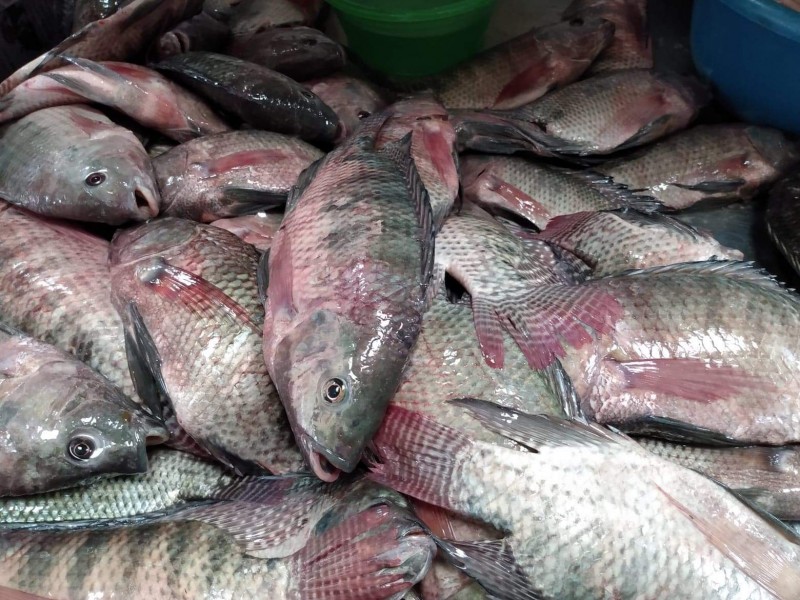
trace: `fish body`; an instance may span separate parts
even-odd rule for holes
[[[793,175],[782,181],[771,190],[769,198],[766,219],[770,236],[783,255],[789,260],[796,272],[800,273],[800,237],[798,230],[800,211],[800,177]]]
[[[800,440],[795,408],[798,398],[797,362],[800,356],[794,331],[800,324],[800,302],[795,294],[747,263],[714,261],[658,267],[596,280],[586,285],[600,287],[618,300],[624,312],[611,333],[562,361],[580,397],[585,411],[592,419],[630,429],[660,430],[660,424],[677,422],[701,427],[746,444],[786,444]]]
[[[207,451],[226,464],[244,472],[254,466],[274,473],[296,471],[303,464],[293,442],[286,418],[261,356],[263,309],[257,292],[256,271],[259,256],[255,249],[224,229],[167,217],[117,234],[112,244],[111,261],[113,300],[127,327],[128,353],[135,358],[134,371],[146,373],[136,386],[147,387],[149,374],[157,391],[165,395],[180,427]]]
[[[643,269],[679,263],[715,260],[742,260],[743,256],[740,251],[723,246],[712,237],[676,219],[658,213],[644,214],[636,211],[623,209],[614,211],[592,212],[581,212],[552,219],[546,229],[536,237],[561,248],[575,255],[591,268],[594,277],[601,277],[632,269]]]
[[[263,66],[283,74],[297,81],[302,81],[314,78],[323,77],[343,68],[346,62],[345,50],[342,46],[316,29],[308,27],[297,26],[272,28],[256,33],[244,43],[233,43],[228,51],[231,55]]]
[[[31,494],[73,486],[101,476],[145,472],[148,467],[146,445],[166,441],[167,433],[163,425],[142,410],[109,382],[82,362],[61,350],[0,325],[0,424],[4,439],[0,447],[0,496]]]
[[[0,206],[0,225],[4,233],[0,238],[0,320],[34,337],[68,352],[98,371],[132,398],[136,399],[126,357],[122,323],[111,301],[110,274],[108,268],[109,243],[104,240],[81,231],[67,224],[40,218],[3,202]]]
[[[110,16],[119,9],[119,7],[125,3],[123,0],[75,0],[73,27],[73,32],[78,31],[88,24]]]
[[[261,66],[229,56],[210,52],[189,52],[169,57],[154,66],[180,83],[202,95],[224,110],[233,114],[255,128],[296,135],[308,141],[326,143],[334,141],[340,135],[338,118],[334,112],[310,91],[286,76]]]
[[[588,19],[584,21],[563,22],[534,29],[477,55],[436,79],[432,87],[438,98],[447,108],[496,109],[511,109],[536,100],[548,92],[577,80],[589,67],[594,59],[608,44],[612,37],[614,28],[610,22],[600,19]]]
[[[648,196],[638,196],[615,184],[606,177],[593,172],[584,172],[554,167],[514,156],[484,156],[469,154],[461,157],[461,181],[465,199],[480,205],[488,210],[499,209],[517,215],[543,230],[554,217],[582,212],[594,212],[628,207],[650,212],[659,206]]]
[[[146,220],[158,214],[160,200],[149,159],[144,148],[131,132],[114,124],[98,111],[81,106],[65,106],[40,110],[6,126],[0,134],[3,150],[0,154],[0,178],[3,195],[7,200],[44,216],[117,224],[132,220]]]
[[[259,33],[272,28],[302,25],[309,26],[313,25],[323,5],[322,0],[243,0],[234,7],[231,17],[230,23],[235,43],[244,44]]]
[[[653,68],[653,58],[647,19],[647,4],[645,0],[573,0],[562,15],[565,20],[602,18],[612,22],[614,26],[614,36],[610,44],[600,55],[590,68],[589,73],[593,74],[605,71],[639,68]]]
[[[410,155],[410,138],[381,151],[374,150],[374,137],[384,118],[376,116],[365,128],[313,166],[302,177],[270,250],[264,341],[264,359],[288,413],[295,436],[310,466],[320,478],[335,479],[338,469],[352,471],[401,380],[402,372],[420,330],[426,288],[431,275],[434,232],[428,198]]]
[[[800,547],[781,530],[715,483],[694,472],[657,457],[638,446],[635,442],[596,426],[581,425],[550,417],[532,416],[474,399],[460,402],[494,430],[522,443],[533,451],[512,449],[476,441],[413,413],[392,408],[374,441],[377,457],[372,465],[373,477],[416,498],[487,523],[508,534],[503,540],[471,542],[437,541],[442,552],[481,583],[496,598],[689,598],[793,598],[800,586]]]
[[[162,154],[152,161],[162,199],[163,213],[168,216],[181,217],[204,222],[251,213],[261,207],[279,206],[285,203],[286,197],[302,171],[323,155],[316,148],[294,137],[265,131],[248,130],[203,137],[180,145]]]
[[[380,91],[367,81],[344,74],[336,74],[322,78],[307,81],[303,84],[315,94],[337,114],[342,128],[341,139],[344,139],[357,129],[362,120],[382,110],[386,105],[386,101]]]
[[[762,187],[776,180],[791,164],[800,160],[797,147],[780,132],[770,128],[740,124],[700,125],[674,135],[643,150],[635,156],[597,166],[598,170],[612,177],[616,182],[644,192],[657,198],[667,207],[678,210],[686,208],[702,200],[712,198],[751,198]]]
[[[283,213],[260,212],[253,215],[220,219],[211,223],[212,226],[218,227],[228,230],[244,241],[252,245],[261,252],[268,251],[283,219]]]
[[[230,28],[224,23],[205,12],[201,13],[179,24],[174,28],[163,34],[155,44],[155,56],[159,61],[173,55],[193,51],[219,51],[226,47],[231,37]]]

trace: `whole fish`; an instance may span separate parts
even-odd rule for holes
[[[33,74],[63,66],[62,54],[98,61],[129,61],[144,53],[151,41],[180,22],[198,13],[202,9],[203,0],[134,0],[106,18],[89,23],[46,53],[21,67],[0,84],[0,98]]]
[[[788,259],[796,272],[800,273],[800,233],[797,228],[800,223],[800,174],[795,174],[782,181],[771,190],[769,197],[766,219],[769,235],[783,255]]]
[[[288,194],[303,170],[323,155],[314,147],[294,137],[265,131],[249,130],[206,136],[180,145],[162,154],[153,160],[153,167],[161,194],[163,214],[205,222],[250,213],[260,208],[283,205]]]
[[[212,222],[210,225],[228,230],[244,241],[252,245],[261,252],[268,251],[283,219],[283,213],[265,212],[259,212],[252,215],[222,219]]]
[[[145,472],[148,467],[145,445],[166,441],[167,433],[163,425],[144,412],[104,378],[66,352],[0,325],[0,427],[4,433],[0,449],[0,496],[31,494],[77,485],[100,476]]]
[[[715,260],[743,260],[743,255],[740,251],[723,246],[712,237],[676,219],[658,213],[644,214],[633,210],[624,209],[615,211],[583,212],[553,218],[545,230],[535,238],[557,246],[575,255],[591,268],[594,277],[601,277],[632,269],[643,269],[679,263]]]
[[[434,233],[430,203],[410,155],[410,137],[381,151],[374,150],[374,137],[386,117],[376,116],[367,121],[361,130],[303,174],[270,250],[268,268],[262,263],[261,276],[269,276],[264,333],[264,359],[287,412],[298,444],[314,474],[329,482],[338,476],[338,470],[352,471],[377,427],[391,398],[400,383],[403,370],[416,341],[421,324],[424,301],[433,266]]]
[[[709,479],[648,452],[633,441],[596,425],[583,425],[553,417],[533,416],[478,400],[462,400],[459,405],[471,410],[482,423],[525,446],[521,451],[481,442],[411,412],[391,407],[373,443],[378,457],[372,465],[374,478],[416,498],[487,523],[507,533],[505,539],[470,542],[437,541],[439,546],[460,568],[477,579],[494,597],[522,599],[591,598],[686,598],[795,598],[800,592],[800,547],[791,535]]]
[[[458,158],[454,147],[456,134],[449,120],[448,111],[438,102],[428,97],[421,97],[398,101],[384,111],[388,116],[376,137],[375,146],[380,149],[390,144],[399,142],[406,134],[411,133],[411,154],[420,177],[429,195],[434,224],[438,230],[450,211],[459,193]]]
[[[602,155],[647,144],[689,125],[709,98],[708,91],[693,79],[671,74],[661,74],[645,69],[631,69],[604,73],[576,82],[550,93],[538,100],[515,109],[506,111],[463,111],[457,116],[459,140],[462,147],[488,152],[511,153],[525,149],[545,156],[576,155]]]
[[[340,138],[344,139],[356,130],[362,120],[382,110],[386,105],[386,101],[380,91],[369,82],[358,78],[343,74],[336,74],[323,78],[304,82],[304,85],[316,95],[335,112],[339,119],[341,130]]]
[[[636,195],[604,176],[591,171],[575,171],[538,163],[517,156],[486,156],[467,154],[460,158],[461,180],[464,199],[477,204],[490,211],[497,209],[514,214],[528,221],[543,230],[554,217],[581,212],[593,212],[621,208],[633,208],[643,212],[652,212],[660,207],[651,197]]]
[[[614,26],[614,35],[610,45],[604,50],[588,71],[593,74],[605,71],[639,68],[653,68],[653,56],[647,19],[647,0],[573,0],[564,11],[562,18],[570,21],[602,18],[612,22]]]
[[[613,24],[600,18],[557,23],[532,30],[481,53],[433,80],[432,90],[447,108],[493,109],[512,109],[536,100],[551,90],[575,81],[588,69],[594,59],[610,42],[614,29]]]
[[[638,442],[651,452],[676,463],[699,472],[735,491],[781,520],[800,520],[800,490],[797,483],[800,472],[800,446],[703,447],[644,438],[638,438]]]
[[[163,60],[173,55],[193,51],[219,51],[226,47],[230,40],[231,34],[230,28],[224,23],[205,12],[201,13],[181,23],[171,30],[163,34],[154,45],[156,59]]]
[[[240,44],[245,43],[255,35],[271,28],[301,25],[310,26],[314,24],[323,5],[322,0],[242,0],[234,8],[231,16],[230,23],[235,43]]]
[[[0,194],[4,199],[42,215],[116,225],[132,220],[143,221],[158,215],[160,200],[149,158],[141,143],[130,131],[114,124],[98,111],[79,105],[49,108],[37,111],[3,128],[0,132]]]
[[[203,501],[217,497],[229,486],[237,480],[227,472],[222,465],[179,451],[156,447],[147,452],[148,469],[134,476],[108,478],[96,481],[91,484],[52,492],[12,498],[0,499],[0,528],[56,524],[60,527],[81,527],[110,520],[121,523],[149,514],[168,514],[197,501]]]
[[[308,141],[323,143],[333,142],[340,135],[338,118],[334,112],[310,91],[286,76],[256,64],[225,55],[208,52],[189,52],[170,57],[154,66],[189,88],[204,96],[224,110],[234,115],[255,128],[296,135]]]
[[[449,275],[464,287],[471,300],[475,329],[483,356],[490,366],[501,369],[504,365],[504,330],[510,334],[522,351],[532,368],[544,369],[565,353],[564,347],[581,347],[592,341],[592,332],[609,332],[619,315],[620,308],[613,296],[597,288],[591,289],[564,279],[557,271],[552,250],[542,242],[527,242],[516,236],[488,214],[476,206],[465,204],[461,212],[448,218],[438,235],[435,261],[438,276]]]
[[[36,338],[53,345],[83,361],[110,380],[130,397],[136,399],[126,357],[122,324],[111,301],[110,274],[108,264],[109,244],[103,239],[90,235],[67,224],[44,219],[0,201],[0,229],[4,232],[0,239],[0,320]]]
[[[328,75],[343,68],[346,62],[345,50],[342,46],[318,30],[306,26],[270,28],[257,33],[244,42],[233,43],[227,51],[231,55],[263,66],[288,76],[297,81],[302,81]]]
[[[228,131],[229,127],[198,97],[171,82],[155,71],[133,64],[111,62],[97,63],[84,59],[69,59],[72,65],[54,70],[27,80],[0,100],[0,123],[15,119],[47,107],[91,102],[111,107],[130,117],[143,126],[156,130],[178,141],[185,141],[199,136]]]
[[[255,249],[223,229],[174,218],[165,218],[116,234],[111,251],[111,280],[114,302],[127,327],[126,342],[138,389],[154,389],[165,396],[179,426],[206,451],[222,462],[244,473],[255,467],[276,473],[300,470],[303,461],[294,444],[283,409],[261,355],[263,310],[258,294],[256,278],[259,255]]]
[[[657,198],[666,206],[673,209],[684,209],[706,198],[750,198],[766,185],[773,182],[792,164],[800,160],[800,153],[796,145],[788,140],[780,131],[764,127],[740,124],[697,125],[643,150],[635,156],[599,165],[598,170],[612,177],[616,182],[644,192]]]
[[[612,330],[562,360],[580,396],[585,414],[598,422],[613,424],[635,432],[641,429],[667,434],[675,422],[705,428],[741,443],[758,444],[785,444],[800,441],[800,428],[794,416],[800,393],[798,330],[800,326],[800,298],[748,263],[714,261],[658,267],[587,282],[585,286],[602,290],[616,298],[624,312]]]
[[[126,3],[125,0],[75,0],[74,5],[74,10],[73,31],[78,31],[88,24],[108,17],[115,13],[118,9]]]
[[[356,484],[338,492],[339,499],[299,477],[270,479],[244,497],[227,499],[205,507],[189,508],[156,523],[127,527],[67,530],[7,530],[0,533],[0,595],[7,599],[16,590],[66,600],[123,595],[132,600],[159,598],[208,598],[218,596],[246,599],[303,600],[338,597],[359,600],[400,597],[425,575],[435,552],[434,543],[407,509],[402,498],[392,491]]]

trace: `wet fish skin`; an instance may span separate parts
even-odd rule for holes
[[[800,449],[796,446],[705,447],[682,444],[647,438],[637,438],[638,442],[651,452],[683,466],[697,471],[707,476],[744,496],[772,515],[783,520],[800,520],[800,497],[797,482],[800,471]]]
[[[256,283],[258,251],[223,229],[175,218],[163,218],[137,228],[118,232],[112,243],[111,260],[112,299],[127,328],[127,349],[153,378],[157,389],[165,394],[181,428],[203,448],[225,464],[243,473],[256,468],[280,474],[299,470],[303,461],[294,443],[281,403],[271,382],[261,354],[263,310]]]
[[[386,106],[386,101],[381,92],[368,81],[343,74],[335,74],[330,76],[304,82],[305,86],[315,94],[326,104],[334,110],[340,120],[341,132],[340,138],[345,139],[357,129],[361,120],[379,112]]]
[[[252,245],[262,253],[269,249],[283,219],[283,213],[260,212],[253,215],[221,219],[210,223],[213,226],[228,230],[244,241]]]
[[[153,167],[162,198],[163,215],[180,217],[205,222],[252,213],[260,208],[281,206],[303,170],[323,155],[318,149],[294,137],[265,131],[247,130],[207,136],[182,144],[153,159]]]
[[[647,20],[647,11],[646,0],[573,0],[563,13],[562,18],[567,20],[595,18],[601,18],[611,21],[614,25],[614,37],[610,44],[600,55],[590,68],[588,73],[593,74],[605,71],[636,68],[653,68],[653,59]]]
[[[704,428],[740,443],[780,445],[800,441],[800,432],[793,417],[799,396],[796,362],[800,356],[794,332],[800,324],[800,300],[767,275],[747,263],[713,261],[658,267],[595,280],[584,285],[601,288],[616,298],[624,311],[611,332],[561,360],[579,394],[585,413],[592,419],[633,431],[652,425],[658,432],[663,418]]]
[[[611,22],[600,19],[587,19],[582,21],[562,22],[534,29],[477,55],[435,80],[432,86],[435,94],[447,108],[493,109],[512,109],[533,101],[550,91],[575,81],[587,70],[594,59],[612,40],[614,28]]]
[[[789,261],[796,272],[800,273],[800,238],[798,238],[798,217],[800,213],[797,207],[800,202],[800,177],[796,175],[791,175],[780,182],[770,191],[766,216],[767,227],[770,237],[781,252]]]
[[[668,216],[656,213],[646,215],[633,210],[622,210],[577,213],[552,219],[546,229],[536,237],[574,254],[591,268],[593,277],[601,277],[615,274],[631,269],[643,269],[679,263],[715,260],[743,260],[741,251],[723,246],[710,236]]]
[[[430,204],[410,156],[410,139],[383,151],[374,151],[374,137],[386,118],[378,115],[365,122],[362,130],[315,165],[303,175],[270,251],[268,266],[268,295],[264,331],[264,359],[290,419],[296,439],[311,469],[323,480],[334,480],[339,470],[353,471],[401,379],[402,372],[419,332],[427,287],[431,274],[434,231],[431,222]]]
[[[124,0],[75,0],[73,27],[73,32],[78,31],[86,25],[93,22],[110,16],[126,3]]]
[[[230,28],[224,23],[205,12],[202,12],[179,24],[173,29],[163,34],[154,45],[156,60],[162,60],[172,55],[192,51],[218,51],[226,47],[231,37]]]
[[[636,195],[600,174],[559,168],[515,156],[486,156],[467,154],[460,157],[461,179],[464,198],[489,210],[497,209],[514,214],[543,230],[554,217],[581,212],[592,212],[630,207],[650,212],[660,207],[650,197]]]
[[[152,598],[206,598],[220,593],[231,598],[251,599],[268,597],[278,600],[332,600],[338,596],[358,600],[400,596],[424,576],[435,551],[434,543],[403,505],[403,500],[395,493],[365,494],[358,485],[333,504],[325,492],[285,484],[282,479],[266,483],[265,497],[225,500],[193,512],[191,508],[162,522],[126,528],[81,529],[64,531],[32,530],[0,531],[0,594],[15,589],[65,600],[124,593],[133,600]]]
[[[742,595],[749,598],[793,598],[800,585],[800,556],[796,543],[717,484],[694,472],[654,456],[630,440],[596,426],[578,425],[551,417],[531,416],[477,400],[461,401],[494,430],[523,443],[538,452],[519,451],[475,441],[413,413],[391,408],[374,441],[378,458],[371,466],[374,478],[416,498],[482,521],[508,533],[502,542],[464,543],[438,541],[441,550],[474,576],[498,598],[591,598],[613,596],[621,599],[682,597],[696,599]],[[760,560],[764,552],[770,553],[769,567]],[[653,528],[653,515],[658,514],[658,527]],[[646,538],[639,533],[643,528],[650,532]]]
[[[61,526],[85,527],[89,523],[106,520],[124,521],[141,515],[174,511],[193,501],[210,499],[236,480],[219,463],[208,461],[184,452],[156,447],[149,450],[147,456],[148,466],[147,471],[135,476],[109,478],[93,482],[89,485],[47,493],[14,498],[0,499],[0,526],[5,528],[57,523]]]
[[[678,133],[641,151],[634,156],[599,165],[598,170],[614,178],[616,182],[644,192],[657,198],[669,208],[681,210],[707,198],[750,198],[766,185],[773,182],[793,164],[800,160],[800,152],[795,144],[789,141],[781,131],[764,127],[740,124],[699,125]]]
[[[183,85],[206,97],[216,105],[256,128],[294,135],[311,142],[332,143],[340,134],[338,118],[333,111],[311,92],[293,80],[270,69],[229,56],[208,52],[189,52],[170,57],[156,64],[155,68],[163,72]]]
[[[243,0],[234,7],[230,22],[235,43],[244,44],[254,36],[268,29],[280,27],[304,25],[309,26],[313,25],[323,5],[322,0]]]
[[[164,426],[127,398],[107,380],[66,352],[0,325],[0,425],[3,431],[3,443],[0,449],[0,496],[15,496],[55,490],[84,483],[95,478],[117,474],[146,472],[148,465],[145,445],[164,442],[168,438]]]
[[[0,225],[4,234],[0,237],[0,320],[34,337],[70,353],[106,377],[130,397],[136,399],[125,353],[122,323],[111,302],[110,276],[108,268],[109,245],[106,241],[83,232],[67,224],[41,218],[0,201]]]
[[[228,54],[258,64],[283,74],[297,81],[303,81],[328,75],[343,68],[346,62],[345,50],[342,46],[316,29],[300,26],[270,28],[255,34],[244,43],[234,43],[228,49]]]
[[[3,150],[0,154],[0,179],[4,198],[42,215],[116,225],[132,220],[146,220],[158,214],[160,201],[149,158],[141,143],[127,130],[114,124],[98,111],[80,105],[49,108],[37,111],[5,127],[0,134]]]

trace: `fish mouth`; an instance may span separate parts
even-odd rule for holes
[[[134,189],[133,198],[134,203],[133,216],[134,220],[141,221],[146,221],[158,215],[160,207],[160,199],[157,193],[150,187],[141,185],[137,185]]]
[[[312,440],[307,436],[301,435],[300,448],[305,458],[308,465],[312,471],[320,480],[331,483],[337,480],[341,474],[342,470],[333,464],[333,462],[327,457],[331,454],[323,450]],[[341,460],[331,456],[337,462],[342,462]]]
[[[143,418],[142,431],[146,446],[150,446],[162,444],[170,440],[170,434],[165,425],[159,420],[148,416]]]

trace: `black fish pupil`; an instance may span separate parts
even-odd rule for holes
[[[105,181],[105,175],[101,173],[91,173],[85,180],[88,186],[95,186],[99,185]]]
[[[333,378],[327,382],[324,393],[325,400],[332,403],[342,401],[344,394],[344,382],[338,378]]]
[[[370,112],[366,111],[360,111],[356,114],[359,119],[363,119],[368,117],[372,114]]]
[[[79,438],[74,440],[70,443],[69,450],[72,457],[78,460],[88,460],[92,455],[94,451],[94,445],[89,439]]]

